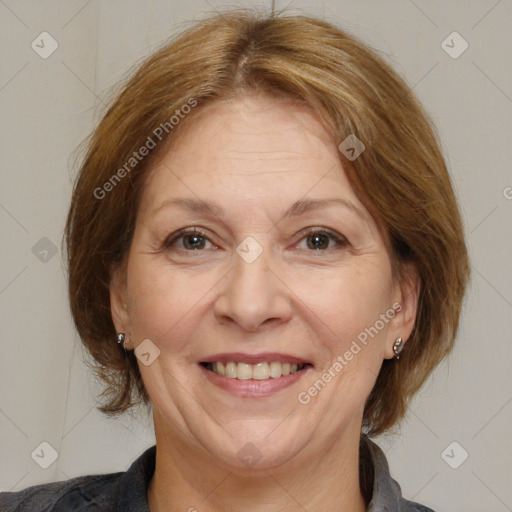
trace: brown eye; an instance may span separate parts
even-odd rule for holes
[[[189,251],[197,251],[205,249],[207,243],[210,243],[204,232],[193,229],[183,229],[170,236],[168,240],[164,244],[164,249],[169,249],[174,248]]]
[[[348,245],[347,240],[342,236],[334,232],[315,228],[306,233],[306,234],[302,240],[306,240],[306,248],[315,251],[321,252],[336,248],[341,248]]]
[[[319,233],[317,234],[310,235],[307,237],[308,243],[308,248],[315,249],[327,249],[329,245],[329,238],[328,236],[324,234]]]
[[[189,249],[196,250],[204,248],[205,244],[205,238],[200,235],[194,234],[190,234],[192,235],[186,235],[182,237],[183,239],[183,244],[186,249]]]

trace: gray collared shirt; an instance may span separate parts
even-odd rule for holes
[[[0,512],[68,512],[72,511],[97,512],[150,512],[147,503],[147,490],[155,468],[156,446],[152,446],[136,459],[127,471],[115,473],[77,477],[66,481],[37,485],[18,492],[0,493]],[[361,441],[361,468],[365,468],[362,477],[368,482],[368,512],[433,512],[432,509],[403,498],[398,483],[391,478],[386,457],[378,445],[363,434]]]

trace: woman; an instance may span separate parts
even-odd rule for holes
[[[384,454],[370,438],[391,429],[403,418],[409,400],[452,347],[470,271],[460,215],[446,167],[430,122],[407,86],[379,57],[351,36],[326,22],[302,16],[262,16],[246,11],[231,11],[200,22],[147,59],[127,82],[93,134],[74,191],[66,229],[71,307],[76,326],[106,386],[100,411],[118,415],[140,401],[152,407],[157,445],[140,456],[126,473],[86,476],[0,495],[1,510],[228,511],[232,510],[427,511],[431,509],[405,499],[389,472]]]

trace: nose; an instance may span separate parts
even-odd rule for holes
[[[215,303],[215,314],[219,322],[235,325],[244,330],[253,332],[286,322],[291,318],[291,292],[282,278],[276,270],[278,265],[272,264],[270,250],[264,249],[257,259],[251,262],[247,261],[235,252],[233,258],[233,267],[222,282],[223,288]]]

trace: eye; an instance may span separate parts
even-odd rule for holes
[[[196,228],[185,228],[173,234],[164,242],[163,246],[165,249],[169,249],[174,246],[178,249],[190,251],[197,251],[205,248],[207,244],[213,245],[208,239],[204,232]]]
[[[301,243],[304,239],[306,242],[306,248],[316,251],[325,251],[333,248],[333,246],[343,247],[348,245],[347,240],[342,236],[330,230],[325,229],[313,228],[306,232],[305,236],[301,239]]]
[[[197,228],[184,228],[174,233],[167,238],[163,245],[163,249],[168,249],[175,248],[179,250],[190,251],[200,251],[204,249],[214,249],[215,247],[209,240],[205,232]],[[299,242],[299,248],[312,250],[316,252],[325,252],[337,246],[339,248],[349,245],[347,240],[341,235],[326,228],[312,228],[302,235],[301,243],[306,240],[306,247],[301,247]]]

